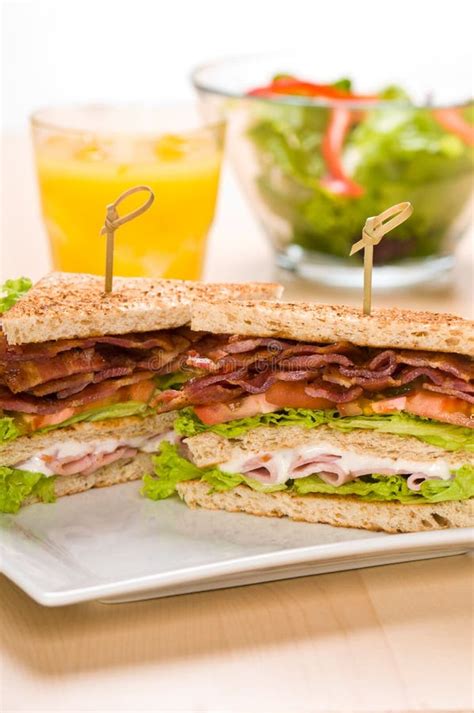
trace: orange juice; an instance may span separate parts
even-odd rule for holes
[[[138,184],[150,186],[156,198],[149,211],[119,229],[115,235],[114,274],[197,279],[201,276],[207,236],[214,215],[221,162],[221,147],[212,131],[203,130],[190,135],[164,134],[158,138],[117,136],[108,139],[91,136],[51,134],[36,141],[36,156],[43,215],[49,237],[54,268],[59,270],[103,274],[105,261],[105,238],[98,235],[104,221],[107,204],[112,202],[125,190]],[[143,193],[127,199],[120,208],[121,214],[128,213],[143,202]]]

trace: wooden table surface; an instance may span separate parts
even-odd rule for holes
[[[292,711],[469,711],[473,704],[472,666],[473,569],[469,556],[453,557],[331,574],[124,605],[83,604],[51,610],[36,604],[5,578],[1,578],[0,711],[12,711],[223,711]],[[3,153],[2,236],[0,255],[0,278],[25,274],[37,278],[48,269],[47,249],[40,221],[28,143],[24,137],[7,137]],[[211,237],[206,275],[208,279],[270,279],[273,275],[271,254],[226,171],[217,219]],[[454,288],[376,296],[376,304],[396,304],[472,315],[473,298],[472,259],[468,240],[460,247]],[[288,281],[287,290],[290,297],[355,303],[360,297]]]

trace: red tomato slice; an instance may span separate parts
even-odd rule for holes
[[[269,403],[266,399],[264,394],[258,394],[245,397],[236,402],[226,403],[218,403],[194,407],[195,413],[204,424],[209,425],[213,425],[237,419],[255,416],[264,413],[272,412],[279,409],[277,406]]]
[[[334,403],[326,399],[308,396],[304,390],[307,384],[304,382],[286,382],[278,381],[266,391],[265,396],[267,401],[281,408],[294,408],[323,409],[334,408]]]
[[[385,399],[378,401],[374,401],[370,403],[371,410],[375,413],[379,414],[383,414],[392,413],[398,411],[402,411],[406,409],[407,396],[398,396],[391,398]]]
[[[407,397],[406,410],[410,413],[423,417],[443,421],[446,414],[459,413],[469,416],[471,412],[471,407],[469,403],[458,398],[426,391],[420,390]]]
[[[38,415],[26,415],[22,417],[23,421],[27,424],[28,430],[35,431],[45,427],[58,424],[66,420],[75,414],[75,408],[66,408],[54,414]]]
[[[472,411],[472,407],[469,403],[458,398],[420,389],[407,395],[384,400],[371,402],[370,407],[373,412],[379,414],[385,414],[402,411],[425,418],[461,425],[466,425],[466,420],[470,418]]]
[[[107,398],[87,403],[81,406],[66,408],[54,414],[36,415],[23,415],[23,421],[31,433],[45,427],[58,424],[72,417],[90,409],[108,406],[117,403],[129,401],[135,401],[147,403],[155,390],[155,386],[153,380],[146,380],[120,388],[115,394]]]
[[[337,409],[340,415],[343,417],[362,415],[364,412],[362,405],[358,400],[349,402],[345,403],[341,403],[337,405]]]

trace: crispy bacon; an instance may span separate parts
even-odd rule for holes
[[[60,395],[69,390],[71,394],[81,390],[88,384],[93,382],[94,378],[94,372],[87,372],[83,374],[76,374],[69,377],[49,381],[30,390],[33,395],[40,397],[56,393],[60,399]]]
[[[14,395],[9,390],[0,388],[0,408],[9,411],[16,411],[21,413],[42,414],[53,414],[68,408],[75,408],[98,401],[102,401],[116,392],[121,388],[152,377],[154,373],[144,371],[135,373],[129,376],[117,379],[110,379],[97,384],[89,384],[77,394],[73,394],[65,398],[59,399],[51,397],[37,397],[27,394]]]
[[[171,391],[155,395],[153,402],[160,411],[192,404],[206,406],[262,396],[271,388],[284,388],[282,382],[294,382],[305,398],[325,400],[329,403],[348,404],[362,397],[376,403],[393,395],[386,390],[402,387],[411,392],[435,393],[462,400],[466,420],[474,399],[474,362],[464,356],[421,351],[390,349],[381,350],[356,346],[346,341],[330,344],[306,344],[272,337],[258,338],[198,333],[183,329],[103,336],[9,347],[0,331],[0,408],[27,413],[56,414],[60,409],[77,408],[114,395],[122,386],[150,378],[155,374],[165,374],[186,369],[195,369],[204,374],[187,381],[180,392]]]
[[[359,398],[363,394],[363,389],[358,386],[353,386],[347,389],[337,389],[336,387],[330,388],[322,382],[314,381],[305,388],[305,393],[312,397],[326,399],[335,403],[345,403]]]
[[[229,338],[229,343],[221,348],[228,354],[234,354],[252,351],[259,347],[264,346],[270,347],[270,351],[274,353],[278,353],[283,351],[285,347],[290,345],[290,342],[282,342],[281,340],[270,338],[260,338],[256,339],[242,338],[235,336]]]
[[[4,382],[13,393],[18,393],[29,390],[36,386],[52,380],[56,380],[77,374],[99,371],[106,366],[104,358],[90,348],[83,350],[76,349],[61,353],[47,360],[7,363],[3,376]]]
[[[474,378],[474,363],[468,358],[453,354],[446,354],[433,352],[413,351],[403,350],[397,354],[397,359],[399,363],[418,367],[431,367],[451,374],[465,381],[468,381]]]
[[[8,345],[4,334],[0,330],[0,363],[6,361],[25,361],[49,359],[62,352],[75,348],[87,349],[95,344],[95,338],[79,339],[69,339],[21,345]]]
[[[189,346],[189,341],[172,333],[163,331],[139,333],[124,335],[109,335],[98,337],[94,340],[99,344],[107,344],[129,349],[149,350],[158,347],[166,351],[174,350],[177,341],[186,342],[185,346]]]
[[[443,394],[450,395],[468,402],[474,404],[474,394],[471,394],[451,388],[447,388],[443,386],[439,386],[435,384],[424,384],[423,387],[424,388],[431,391],[436,392]]]

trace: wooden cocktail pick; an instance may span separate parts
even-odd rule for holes
[[[364,247],[364,288],[363,313],[367,315],[371,314],[372,275],[373,259],[373,247],[379,244],[385,234],[397,227],[410,217],[413,212],[413,208],[410,202],[403,202],[387,209],[377,216],[368,218],[364,226],[362,233],[362,239],[354,244],[350,252],[350,257]]]
[[[112,292],[113,276],[114,233],[119,227],[142,214],[152,205],[155,197],[151,188],[144,185],[139,185],[131,188],[122,193],[112,204],[107,205],[105,222],[100,232],[100,236],[106,234],[107,238],[106,251],[105,282],[105,292]],[[146,202],[141,206],[128,214],[124,216],[120,217],[118,213],[117,208],[126,198],[135,193],[143,191],[147,192],[149,196]]]

